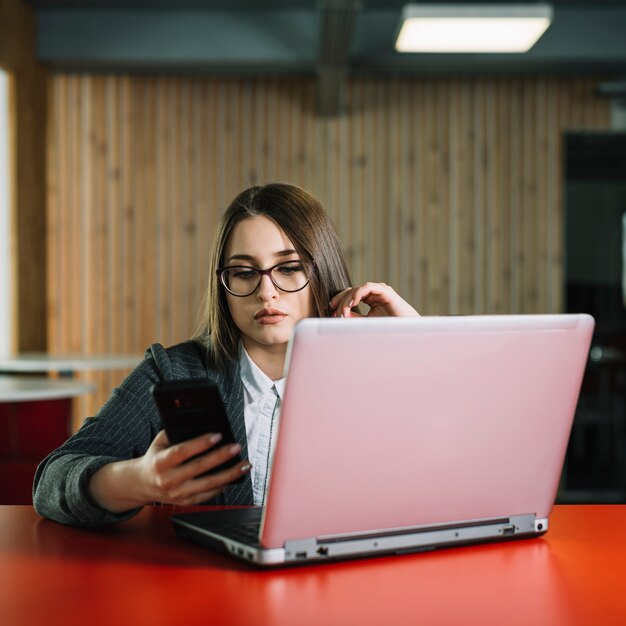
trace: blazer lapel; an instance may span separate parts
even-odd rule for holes
[[[225,369],[217,372],[216,382],[225,406],[234,438],[241,446],[241,458],[248,459],[247,439],[244,416],[244,405],[243,392],[238,359]],[[242,482],[229,487],[223,492],[224,504],[229,505],[253,505],[252,480],[249,472]]]

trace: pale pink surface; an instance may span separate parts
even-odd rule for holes
[[[507,316],[330,320],[311,319],[300,322],[292,349],[276,453],[262,535],[264,546],[280,546],[286,538],[318,536],[463,520],[531,513],[547,518],[554,500],[593,330],[593,318],[582,316]]]

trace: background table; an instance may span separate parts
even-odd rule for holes
[[[0,379],[5,382],[0,382],[0,438],[10,435],[11,439],[0,443],[0,478],[0,504],[31,503],[32,480],[37,465],[48,453],[63,443],[71,433],[79,426],[86,414],[81,411],[72,422],[73,400],[96,391],[98,387],[90,382],[72,379],[75,373],[111,370],[124,370],[135,367],[143,358],[143,354],[53,354],[45,352],[27,352],[0,356]],[[24,374],[39,374],[39,384],[33,375],[24,379]],[[58,378],[47,378],[49,373]]]
[[[177,625],[210,624],[293,626],[442,624],[527,626],[606,625],[626,623],[626,506],[563,505],[555,507],[549,532],[541,539],[451,549],[426,553],[263,571],[175,538],[169,519],[174,507],[148,507],[131,521],[108,529],[86,530],[67,527],[39,518],[30,507],[0,507],[0,604],[3,623],[20,625],[123,624]]]
[[[0,356],[0,372],[11,373],[41,373],[54,372],[71,373],[77,371],[114,369],[123,369],[135,367],[143,358],[143,354],[92,354],[88,355],[78,354],[67,354],[59,355],[42,352],[27,352],[13,355]]]
[[[0,504],[27,504],[32,502],[31,494],[33,479],[38,463],[50,452],[63,443],[68,436],[70,429],[71,405],[72,399],[80,395],[92,392],[96,388],[92,385],[67,379],[57,380],[32,376],[14,376],[0,375]]]

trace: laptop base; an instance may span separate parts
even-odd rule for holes
[[[254,524],[260,525],[262,508],[181,514],[173,515],[172,522],[179,537],[192,541],[210,549],[225,552],[237,558],[258,566],[276,566],[326,562],[332,560],[395,554],[406,554],[468,544],[537,537],[543,535],[548,529],[548,519],[538,519],[532,514],[485,520],[473,520],[461,523],[404,528],[375,533],[357,533],[350,535],[289,540],[281,547],[267,548],[258,543],[258,529],[255,536],[251,535]],[[253,540],[242,537],[238,521],[243,521],[244,532]]]

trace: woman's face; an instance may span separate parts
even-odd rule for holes
[[[243,345],[251,356],[259,350],[274,353],[284,351],[295,324],[301,319],[312,316],[313,306],[310,285],[299,291],[291,293],[279,290],[273,283],[268,275],[263,275],[257,289],[248,296],[238,297],[226,292],[229,309],[235,323],[241,332]],[[294,261],[300,258],[293,245],[284,232],[271,220],[263,216],[255,216],[240,221],[231,232],[225,248],[223,267],[236,266],[246,266],[261,269],[266,269],[285,261]]]

